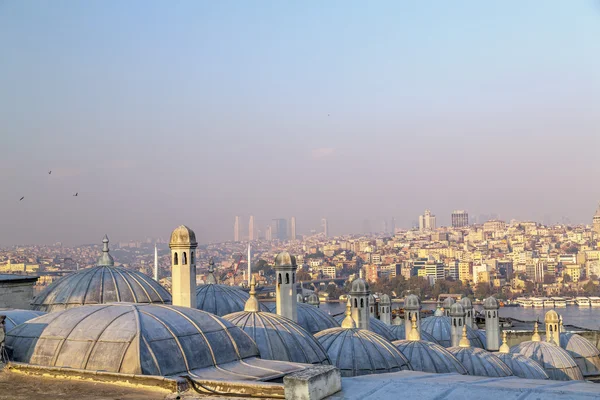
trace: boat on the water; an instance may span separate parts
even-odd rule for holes
[[[584,297],[580,296],[581,297],[576,297],[575,301],[578,307],[590,307],[590,300],[588,297]]]
[[[546,298],[541,298],[533,297],[535,298],[531,298],[533,308],[543,308]]]
[[[560,297],[552,297],[551,300],[552,300],[554,304],[552,305],[556,308],[563,308],[567,306],[567,302],[564,298]]]
[[[600,307],[600,297],[599,297],[593,296],[595,297],[589,297],[590,302],[590,306],[593,307]]]
[[[518,297],[516,300],[516,303],[524,307],[532,307],[533,303],[531,299],[529,298],[522,297]]]

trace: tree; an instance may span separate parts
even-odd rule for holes
[[[296,274],[296,280],[300,282],[312,281],[312,276],[306,271],[302,270],[298,270]]]
[[[552,274],[544,274],[544,284],[553,284],[555,281],[555,276]]]
[[[596,296],[598,293],[598,286],[594,284],[592,280],[589,280],[583,287],[584,293],[588,296]]]
[[[476,298],[481,299],[487,298],[488,297],[492,295],[492,290],[488,282],[480,282],[476,285],[474,294]]]

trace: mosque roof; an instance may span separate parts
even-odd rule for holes
[[[29,320],[45,314],[45,312],[39,311],[5,308],[0,308],[0,315],[6,316],[5,325],[6,333],[12,329],[16,326],[21,324]]]
[[[406,340],[406,329],[404,324],[402,325],[394,325],[388,326],[388,329],[391,333],[395,341],[396,340]],[[438,344],[435,338],[428,333],[421,330],[420,335],[422,340]]]
[[[441,316],[433,316],[422,319],[420,323],[422,336],[424,332],[431,336],[441,345],[447,348],[452,346],[451,339],[451,325],[449,317]],[[479,337],[471,327],[467,326],[467,336],[472,346],[478,348],[485,348]]]
[[[493,377],[504,377],[513,375],[511,369],[505,364],[495,355],[480,348],[470,347],[459,347],[448,347],[448,351],[457,358],[460,363],[465,367],[470,375]]]
[[[166,305],[147,305],[127,303],[117,303],[104,305],[89,305],[44,315],[19,325],[8,333],[6,344],[13,361],[48,367],[61,367],[93,371],[164,376],[186,374],[214,379],[245,380],[268,379],[282,375],[282,371],[276,371],[279,364],[285,371],[303,369],[296,364],[282,363],[257,359],[259,352],[255,343],[242,329],[212,314],[191,308]]]
[[[530,379],[548,379],[549,377],[541,366],[535,361],[520,354],[512,353],[508,353],[496,352],[495,355],[509,367],[514,375],[521,378]]]
[[[579,335],[574,333],[560,333],[560,346],[568,352],[578,365],[584,377],[589,376],[595,376],[600,374],[600,352],[597,347],[593,345],[590,341]]]
[[[378,319],[374,318],[375,317],[370,317],[369,322],[369,330],[381,336],[390,341],[396,340],[392,334],[390,329],[392,325],[388,325]],[[343,314],[333,317],[340,325],[345,317]]]
[[[514,346],[510,348],[510,352],[521,354],[535,361],[543,367],[543,368],[551,380],[584,380],[583,375],[577,364],[567,351],[552,343],[537,341],[526,341]]]
[[[326,351],[333,365],[340,369],[342,376],[345,377],[392,372],[412,369],[409,362],[404,355],[385,338],[371,331],[355,328],[340,328],[327,329],[314,335]]]
[[[419,309],[420,307],[420,302],[419,297],[413,294],[409,294],[411,295],[406,296],[404,303],[404,308],[407,309]]]
[[[357,278],[352,281],[350,293],[359,293],[368,292],[369,290],[369,286],[367,282],[363,279],[361,278]]]
[[[197,245],[196,237],[194,231],[185,225],[181,225],[175,229],[172,233],[170,239],[169,246],[171,247],[176,246],[174,247],[181,246],[189,246],[194,247],[194,245],[198,246]]]
[[[306,303],[297,303],[297,312],[298,324],[307,331],[312,334],[328,329],[341,326],[340,325],[339,321],[328,314],[321,309]],[[271,312],[275,313],[276,307],[276,303],[272,302],[273,303],[265,303]]]
[[[209,283],[204,285],[197,286],[196,291],[196,308],[219,316],[223,316],[244,310],[245,304],[249,298],[249,294],[237,286],[230,286],[226,285]],[[269,308],[260,302],[259,306],[262,311],[269,312]]]
[[[399,340],[392,343],[409,361],[413,370],[434,373],[456,373],[464,375],[468,373],[464,366],[446,349],[438,344],[423,340]]]

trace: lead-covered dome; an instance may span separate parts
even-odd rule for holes
[[[391,342],[391,341],[396,340],[390,329],[392,325],[388,325],[381,321],[373,317],[369,317],[369,330],[383,337],[387,340]],[[344,319],[346,317],[342,314],[343,315],[338,315],[334,318],[338,323],[338,327]]]
[[[405,297],[404,306],[405,309],[416,310],[420,309],[421,307],[419,297],[413,294],[411,294]]]
[[[369,286],[367,282],[363,279],[361,278],[357,278],[352,282],[351,286],[351,290],[350,293],[365,293],[369,291]]]
[[[406,328],[404,324],[402,325],[392,325],[387,327],[395,341],[400,340],[406,340]],[[435,338],[426,332],[422,331],[420,333],[421,339],[430,342],[438,344]]]
[[[341,375],[345,377],[393,372],[404,370],[412,370],[409,362],[403,354],[386,339],[375,333],[367,330],[355,328],[340,328],[327,329],[314,335],[326,351],[333,365],[340,369]]]
[[[244,310],[245,304],[249,298],[249,294],[238,287],[219,284],[210,284],[201,285],[196,288],[196,308],[219,316],[223,316]],[[261,311],[269,312],[269,310],[264,304],[260,303],[260,307]]]
[[[420,323],[421,329],[421,334],[427,333],[435,339],[437,343],[447,348],[452,347],[451,332],[451,322],[449,317],[443,316],[433,316],[422,319]],[[479,337],[471,327],[467,325],[467,336],[470,341],[472,347],[481,348],[485,348]]]
[[[307,331],[312,334],[328,329],[341,326],[339,322],[321,309],[305,303],[297,303],[297,312],[298,324]],[[276,309],[276,303],[267,303],[267,306],[270,311],[274,313]]]
[[[510,368],[513,374],[514,375],[520,378],[529,379],[549,379],[549,377],[541,366],[535,361],[520,354],[496,352],[495,355]]]
[[[456,373],[466,375],[467,371],[463,365],[447,350],[441,346],[432,342],[421,340],[399,340],[392,343],[409,361],[413,370],[432,373]]]
[[[21,324],[7,334],[7,347],[13,361],[48,367],[58,367],[118,373],[170,376],[208,369],[207,374],[216,373],[227,374],[231,369],[241,367],[237,362],[244,360],[244,375],[265,374],[252,366],[260,361],[253,358],[259,355],[258,347],[243,330],[229,322],[209,313],[189,308],[166,305],[146,305],[121,303],[106,305],[88,305],[42,316]],[[215,367],[220,371],[214,373]]]
[[[274,266],[276,268],[281,267],[285,267],[289,268],[297,266],[296,265],[296,258],[286,251],[283,251],[277,255],[275,259]]]
[[[597,347],[593,345],[590,341],[579,335],[574,333],[560,333],[560,346],[569,353],[579,367],[584,377],[600,375],[600,352]]]
[[[448,348],[448,351],[457,358],[460,363],[466,368],[470,375],[493,377],[505,377],[513,375],[511,369],[495,355],[480,348],[468,347],[462,347],[458,346]]]
[[[193,230],[188,227],[184,225],[181,225],[175,229],[172,233],[170,238],[169,245],[171,247],[183,246],[186,247],[190,246],[197,245],[196,236]]]
[[[575,361],[567,351],[552,343],[537,341],[526,341],[514,346],[510,348],[510,353],[520,354],[535,361],[542,366],[550,379],[563,381],[574,380],[582,380],[584,379],[581,371]]]
[[[45,314],[45,312],[40,311],[26,310],[20,309],[0,308],[0,316],[5,316],[5,327],[6,333],[12,329],[16,326],[21,324],[29,320]]]

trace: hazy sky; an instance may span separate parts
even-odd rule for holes
[[[231,239],[234,215],[240,214],[245,228],[248,214],[255,214],[259,227],[273,218],[296,216],[299,232],[318,227],[320,217],[328,216],[332,233],[359,232],[366,218],[375,229],[395,215],[398,227],[407,227],[428,207],[438,216],[438,224],[448,224],[451,209],[466,209],[472,215],[496,213],[504,219],[560,220],[563,215],[575,222],[590,222],[600,197],[600,1],[397,1],[42,1],[0,0],[0,246],[17,243],[98,243],[105,232],[115,241],[167,235],[182,222],[195,230],[200,242]]]

